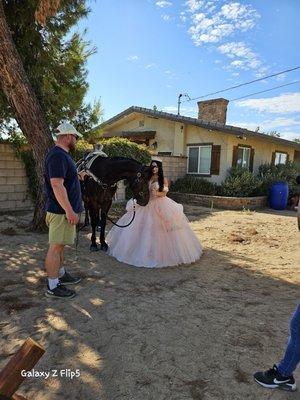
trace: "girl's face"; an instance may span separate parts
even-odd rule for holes
[[[158,167],[156,163],[154,161],[151,165],[152,174],[155,175],[159,174],[158,173]]]

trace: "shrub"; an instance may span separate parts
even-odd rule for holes
[[[187,175],[183,178],[179,178],[176,182],[172,184],[170,190],[175,192],[190,193],[202,194],[213,195],[218,194],[219,189],[218,185],[209,181],[205,179]]]
[[[299,191],[299,187],[297,190],[296,178],[300,171],[300,164],[293,162],[287,162],[287,164],[269,165],[271,164],[262,164],[259,168],[257,176],[260,182],[260,186],[258,189],[258,194],[263,195],[268,195],[270,187],[274,182],[279,181],[287,182],[289,186],[289,191],[291,195]]]
[[[260,184],[259,180],[254,176],[252,172],[244,168],[231,168],[229,171],[229,175],[224,181],[221,186],[220,194],[230,197],[247,197],[254,196]]]
[[[151,156],[146,146],[137,144],[127,139],[123,138],[114,137],[109,139],[102,139],[99,143],[103,145],[103,150],[109,157],[120,156],[125,157],[132,158],[140,162],[145,165],[150,164]],[[77,161],[84,156],[85,152],[93,150],[93,145],[81,139],[77,144],[76,149],[72,154],[75,160]]]
[[[115,137],[110,139],[104,139],[100,142],[103,146],[103,150],[107,155],[112,157],[115,156],[120,156],[132,158],[136,160],[145,165],[149,165],[151,161],[151,155],[145,145],[140,145],[130,141],[130,140],[123,138],[119,138]]]
[[[82,158],[83,158],[86,152],[89,152],[93,150],[93,145],[83,139],[82,139],[78,141],[76,145],[76,149],[71,152],[71,154],[75,161],[76,162]]]

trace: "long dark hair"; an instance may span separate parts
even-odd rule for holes
[[[162,192],[164,188],[164,175],[162,166],[162,162],[154,160],[150,163],[151,170],[152,168],[152,164],[156,164],[158,168],[158,176],[159,192]]]

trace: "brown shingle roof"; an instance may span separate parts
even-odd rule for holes
[[[239,135],[247,137],[253,137],[280,144],[285,145],[292,146],[297,149],[300,149],[300,144],[295,142],[280,138],[275,137],[265,134],[252,131],[242,128],[224,124],[218,123],[213,123],[195,118],[188,117],[169,113],[161,111],[157,111],[150,109],[136,106],[132,106],[127,109],[111,118],[103,123],[98,127],[94,129],[101,128],[102,129],[116,121],[134,112],[143,114],[148,116],[170,120],[190,125],[202,127],[211,130],[219,131],[224,132],[235,135]]]

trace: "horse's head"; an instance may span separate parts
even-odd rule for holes
[[[135,175],[129,181],[129,185],[133,193],[133,196],[136,200],[139,205],[144,206],[148,204],[150,196],[149,187],[149,181],[151,177],[151,168],[147,166],[142,166],[142,168],[137,171]]]

